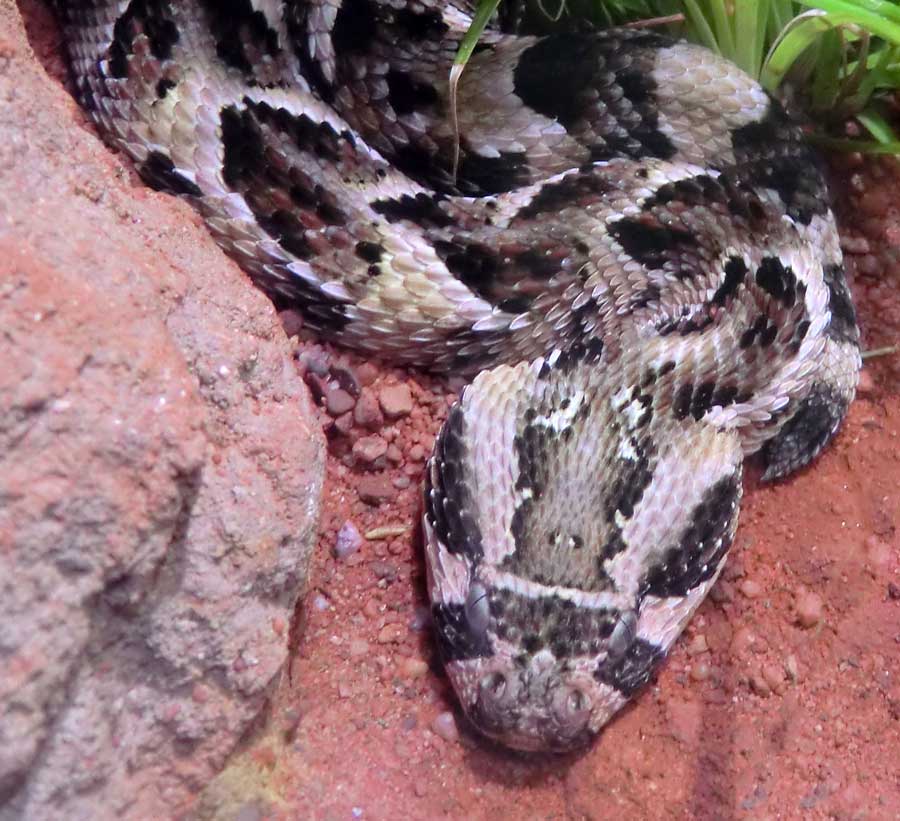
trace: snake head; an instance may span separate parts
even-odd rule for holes
[[[433,610],[438,640],[448,674],[469,718],[479,731],[509,747],[530,751],[566,751],[586,746],[609,716],[625,703],[625,698],[596,680],[586,659],[581,663],[556,659],[552,651],[547,648],[532,655],[522,654],[512,641],[497,638],[497,631],[503,632],[495,615],[490,614],[490,599],[497,600],[479,581],[470,584],[465,603],[436,605]]]

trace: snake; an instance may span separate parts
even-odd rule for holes
[[[468,380],[444,422],[425,470],[422,514],[428,591],[438,650],[466,717],[485,737],[514,750],[560,752],[583,749],[655,673],[722,570],[737,527],[745,459],[753,456],[767,482],[805,467],[835,435],[855,394],[860,365],[859,334],[821,160],[783,106],[729,60],[654,28],[573,29],[538,35],[493,22],[482,35],[457,83],[450,80],[454,60],[473,18],[474,4],[456,0],[71,0],[57,5],[78,99],[109,144],[129,156],[146,183],[190,200],[219,244],[278,305],[291,305],[320,336],[369,357]]]

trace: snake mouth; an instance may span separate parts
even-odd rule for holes
[[[521,751],[566,753],[576,751],[589,745],[605,722],[621,704],[610,704],[608,688],[594,680],[582,670],[563,664],[548,653],[534,656],[526,667],[508,663],[506,658],[482,659],[479,665],[460,663],[453,677],[459,686],[465,678],[465,687],[460,689],[470,695],[465,704],[469,719],[480,732],[507,747]]]

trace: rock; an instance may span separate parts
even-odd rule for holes
[[[821,598],[815,593],[804,591],[799,594],[795,601],[795,609],[797,621],[800,626],[807,629],[814,627],[823,619],[823,603]]]
[[[287,309],[279,312],[278,316],[286,335],[290,338],[298,335],[304,326],[303,316],[297,311],[292,309]]]
[[[329,370],[332,377],[341,389],[349,394],[355,399],[359,397],[361,393],[361,388],[359,380],[352,367],[341,365],[335,365]]]
[[[367,389],[363,389],[359,399],[356,404],[354,410],[354,420],[359,426],[367,428],[371,430],[380,430],[384,424],[384,418],[377,399],[373,393]]]
[[[56,820],[79,818],[158,819],[187,804],[218,771],[263,707],[288,653],[286,632],[272,627],[290,623],[313,543],[323,472],[323,445],[307,391],[292,362],[292,352],[272,305],[218,249],[187,204],[137,185],[134,173],[91,134],[72,100],[35,60],[14,3],[0,15],[4,68],[0,75],[0,224],[0,358],[0,766],[0,817]],[[45,21],[33,36],[59,41]]]
[[[357,462],[371,466],[381,459],[383,465],[383,459],[388,449],[388,445],[383,438],[377,435],[373,435],[359,438],[353,445],[352,452]]]
[[[763,589],[759,583],[751,579],[744,579],[738,586],[738,588],[745,597],[749,599],[755,599],[762,595]]]
[[[389,499],[393,498],[396,492],[388,477],[380,474],[372,475],[362,476],[357,485],[357,492],[361,500],[366,503],[374,506],[378,506]]]
[[[409,657],[402,660],[398,667],[398,672],[401,677],[408,678],[419,678],[425,675],[428,671],[428,665],[423,659],[417,658]]]
[[[375,365],[369,362],[363,362],[355,367],[355,372],[360,385],[364,387],[370,386],[375,382],[379,375],[379,370]]]
[[[432,722],[431,727],[434,733],[446,741],[451,742],[457,741],[459,737],[459,732],[453,713],[446,711],[437,715]]]
[[[340,388],[328,390],[325,395],[325,406],[328,413],[333,417],[338,417],[354,409],[355,400],[351,394]]]
[[[350,521],[345,521],[342,525],[337,534],[333,554],[338,560],[345,559],[359,550],[363,543],[363,539],[355,525]]]
[[[379,403],[384,415],[390,419],[396,419],[407,415],[412,412],[413,404],[412,395],[409,386],[404,383],[384,386],[378,392]]]
[[[705,634],[697,634],[690,641],[686,649],[688,656],[693,657],[707,652],[709,648]]]
[[[405,631],[402,625],[397,623],[389,623],[380,630],[377,637],[378,642],[382,644],[393,643],[399,643],[405,635]]]

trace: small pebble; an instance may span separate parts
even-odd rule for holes
[[[409,386],[403,383],[384,386],[378,392],[379,403],[384,414],[389,418],[394,419],[408,415],[412,411],[413,405],[412,395]]]
[[[750,579],[744,579],[738,586],[738,588],[745,597],[749,599],[757,599],[763,592],[763,588],[759,583]]]
[[[374,430],[378,430],[384,425],[384,417],[379,406],[378,401],[374,394],[369,389],[364,389],[354,409],[354,419],[357,425]]]
[[[797,682],[799,678],[799,667],[797,659],[793,654],[786,656],[784,663],[784,668],[785,672],[791,681]]]
[[[416,462],[423,461],[426,456],[425,448],[420,444],[415,444],[408,450],[408,456],[410,460]]]
[[[823,603],[821,598],[817,594],[810,592],[803,592],[797,596],[795,603],[795,608],[797,621],[801,627],[808,629],[813,627],[820,623],[823,617]]]
[[[323,378],[327,376],[329,372],[329,361],[327,356],[323,352],[311,351],[304,351],[298,356],[298,361],[306,372],[310,373]]]
[[[692,657],[706,652],[709,650],[706,637],[704,634],[698,634],[693,637],[687,647],[687,654]]]
[[[756,673],[751,676],[750,683],[751,687],[756,694],[765,697],[771,694],[771,688],[763,676],[758,673]]]
[[[366,601],[363,607],[363,612],[369,619],[374,619],[381,615],[381,604],[375,599],[371,598]]]
[[[318,611],[322,612],[328,609],[329,605],[328,599],[322,594],[317,594],[313,599],[312,604],[313,608]]]
[[[704,681],[708,679],[711,673],[710,666],[705,662],[701,661],[692,665],[690,675],[692,680],[697,681]]]
[[[782,692],[784,688],[784,677],[781,666],[774,664],[768,664],[763,667],[762,676],[769,688],[776,693]]]
[[[394,464],[400,464],[403,460],[403,452],[396,446],[398,445],[392,443],[387,449],[386,455],[388,460]]]
[[[337,417],[332,424],[332,429],[336,432],[343,436],[349,436],[353,426],[353,417],[351,413],[347,412]]]
[[[384,439],[377,435],[372,435],[359,438],[353,445],[352,452],[356,460],[361,463],[367,465],[371,465],[383,457],[387,454],[388,446]]]
[[[428,670],[428,665],[424,660],[416,658],[406,658],[399,664],[399,672],[402,677],[407,678],[418,678],[425,675]]]
[[[330,374],[337,383],[339,387],[355,398],[360,397],[361,387],[359,381],[352,368],[343,365],[333,366],[330,370]]]
[[[350,641],[348,649],[351,657],[358,657],[366,655],[369,651],[370,647],[367,641],[357,638]]]
[[[396,491],[388,478],[382,475],[368,475],[360,478],[357,487],[357,492],[361,500],[366,503],[375,506],[379,506],[385,501],[394,497]]]
[[[384,626],[378,633],[377,639],[380,644],[398,643],[403,639],[405,632],[405,628],[400,623],[391,623]]]
[[[355,370],[356,376],[362,386],[368,386],[374,383],[378,376],[378,368],[369,362],[365,362],[356,367]]]
[[[413,789],[416,797],[420,798],[424,798],[427,794],[427,785],[424,779],[419,778],[415,781]]]
[[[304,321],[302,315],[297,311],[289,309],[278,312],[278,317],[288,338],[298,335],[304,326]]]
[[[325,406],[328,413],[334,417],[340,416],[350,411],[354,408],[355,400],[349,393],[342,389],[335,389],[327,392],[325,400]]]
[[[731,643],[731,651],[734,655],[739,656],[743,655],[755,647],[757,640],[756,635],[746,626],[738,629],[734,634]]]
[[[872,395],[876,392],[876,385],[869,369],[863,368],[859,373],[859,381],[857,387],[857,395],[861,397],[868,397]]]
[[[392,562],[376,560],[371,562],[370,566],[375,576],[379,579],[385,579],[389,581],[396,580],[398,573],[397,565]]]
[[[345,559],[360,549],[363,543],[362,537],[353,522],[348,520],[343,523],[337,534],[333,554],[338,559]]]
[[[421,632],[427,629],[431,623],[431,612],[428,606],[422,605],[416,607],[412,616],[409,622],[409,629],[415,632]]]
[[[459,734],[454,715],[448,710],[437,715],[432,722],[431,727],[434,733],[446,741],[450,742],[454,742],[458,740]]]

